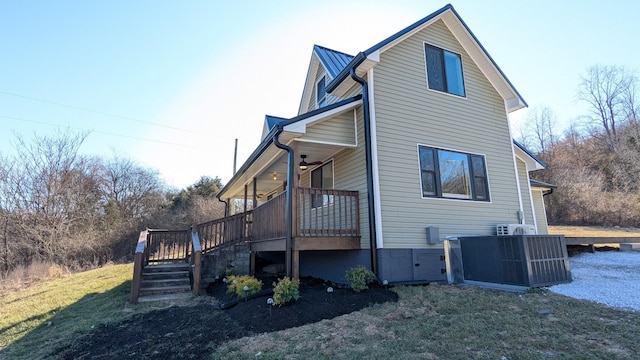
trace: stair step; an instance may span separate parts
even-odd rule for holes
[[[143,279],[150,279],[148,280],[154,279],[158,279],[173,278],[171,279],[180,278],[188,278],[190,272],[188,271],[182,271],[160,272],[149,272],[143,271],[142,275]]]
[[[182,263],[178,264],[163,264],[151,265],[147,265],[144,269],[145,272],[159,272],[184,271],[188,271],[190,267],[190,265],[186,263]]]
[[[171,294],[163,294],[155,295],[141,296],[139,297],[138,302],[143,302],[166,301],[170,301],[186,299],[192,297],[192,293],[175,293]]]
[[[181,278],[172,278],[166,279],[166,278],[150,280],[144,279],[141,284],[142,288],[165,287],[172,286],[186,286],[184,285],[190,286],[190,279],[187,277],[183,277]]]
[[[192,290],[190,285],[175,285],[173,286],[147,287],[141,287],[139,291],[141,296],[154,295],[165,294],[188,293]]]

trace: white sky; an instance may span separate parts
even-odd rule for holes
[[[288,118],[296,115],[313,45],[317,44],[354,55],[442,7],[446,2],[408,0],[390,1],[180,1],[18,1],[0,0],[0,154],[11,154],[13,133],[46,135],[65,128],[93,130],[82,149],[85,154],[108,156],[116,152],[157,170],[169,184],[181,188],[197,181],[201,175],[218,176],[225,182],[231,177],[234,139],[239,138],[238,168],[259,142],[265,113]],[[486,1],[464,0],[451,3],[530,106],[543,105],[551,107],[563,124],[586,113],[583,106],[575,101],[575,90],[585,69],[596,64],[619,65],[640,71],[640,44],[637,20],[640,13],[640,1]],[[515,113],[516,123],[525,116],[526,110]]]

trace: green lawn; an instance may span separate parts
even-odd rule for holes
[[[459,359],[553,359],[637,359],[640,352],[640,312],[623,311],[590,302],[575,300],[539,289],[520,294],[491,291],[470,287],[430,285],[397,287],[392,290],[399,294],[399,302],[372,306],[361,311],[297,328],[238,339],[225,340],[210,357],[214,359]],[[42,359],[55,358],[56,350],[72,343],[74,339],[101,331],[99,324],[110,323],[115,331],[132,315],[156,309],[154,317],[170,312],[161,304],[127,306],[132,270],[132,265],[114,265],[37,284],[27,289],[3,294],[0,304],[0,359]],[[207,334],[213,326],[231,326],[217,321],[199,321],[196,333]],[[206,344],[192,344],[193,340],[175,336],[170,345],[187,349],[191,346],[206,346]],[[201,317],[218,314],[218,308],[212,304]],[[136,358],[151,358],[154,354],[135,354]],[[202,304],[202,299],[189,301]],[[165,322],[173,320],[168,314]]]
[[[0,350],[0,355],[4,354],[13,358],[35,359],[44,357],[51,348],[69,341],[71,337],[88,332],[98,324],[119,321],[135,311],[144,311],[145,307],[131,307],[124,309],[130,290],[130,283],[132,276],[132,264],[109,266],[42,282],[20,291],[10,291],[3,295],[0,305]]]

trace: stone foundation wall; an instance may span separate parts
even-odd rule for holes
[[[210,283],[215,281],[216,275],[220,278],[224,277],[225,272],[229,271],[236,275],[248,275],[250,272],[250,253],[248,245],[234,245],[202,256],[202,266],[201,283],[203,288],[206,288]]]

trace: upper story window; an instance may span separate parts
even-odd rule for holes
[[[425,50],[427,73],[428,85],[429,89],[445,92],[460,96],[465,96],[465,92],[462,69],[462,64],[460,55],[425,43]]]
[[[316,99],[317,107],[319,108],[324,106],[327,104],[326,83],[326,78],[324,75],[318,82],[316,88]]]
[[[484,156],[423,146],[418,146],[422,193],[422,197],[432,197],[484,201],[490,201],[489,194],[488,181]]]

